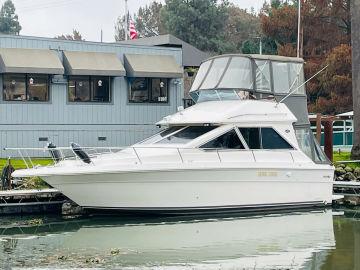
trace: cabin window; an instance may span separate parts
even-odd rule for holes
[[[294,93],[299,94],[305,94],[304,86],[300,86],[304,82],[303,69],[303,63],[290,63],[276,62],[272,62],[273,75],[274,87],[274,91],[277,93],[283,93],[285,94],[290,92],[299,87]]]
[[[201,86],[201,89],[211,89],[216,87],[223,74],[229,60],[228,58],[215,58],[209,72]]]
[[[168,103],[168,86],[169,82],[168,79],[156,78],[130,78],[129,97],[129,102],[134,103]]]
[[[220,88],[233,89],[253,89],[252,67],[250,59],[242,57],[232,57],[231,61],[218,87]]]
[[[315,162],[322,163],[327,163],[329,162],[324,152],[320,146],[318,142],[313,135],[314,146],[315,145],[314,149],[315,155]]]
[[[239,128],[240,131],[243,137],[249,148],[250,149],[259,149],[261,148],[260,133],[259,128]]]
[[[293,147],[274,130],[275,129],[269,128],[261,128],[262,148],[265,149],[292,149]]]
[[[272,128],[239,128],[242,135],[250,150],[251,149],[293,149],[293,147],[283,138]]]
[[[308,128],[299,128],[295,130],[296,134],[296,136],[300,149],[311,159],[313,159],[312,156],[311,135],[311,130]]]
[[[239,138],[235,130],[233,128],[232,130],[208,142],[200,147],[201,148],[207,148],[212,149],[210,148],[230,149],[244,149],[244,147]]]
[[[160,132],[149,138],[148,138],[138,144],[151,144],[156,142],[173,133],[185,127],[186,126],[174,126]]]
[[[270,74],[270,63],[269,61],[259,60],[255,60],[256,76],[256,90],[259,91],[269,92],[271,91]]]
[[[70,76],[68,84],[68,100],[71,102],[111,102],[110,95],[110,77],[92,76]]]
[[[49,76],[40,74],[5,74],[3,77],[3,100],[8,101],[49,101]]]
[[[215,126],[189,126],[172,135],[169,136],[157,142],[159,144],[183,144],[187,143],[204,134],[216,128]]]

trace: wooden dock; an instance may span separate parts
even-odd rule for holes
[[[350,181],[352,182],[346,181],[335,181],[333,185],[333,194],[336,195],[349,196],[356,197],[360,197],[360,182],[356,182]]]
[[[44,189],[42,190],[18,190],[0,191],[0,215],[23,214],[32,214],[55,213],[61,213],[62,206],[66,199],[62,194],[62,193],[55,189]]]

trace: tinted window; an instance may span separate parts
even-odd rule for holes
[[[232,130],[228,132],[205,144],[200,147],[201,148],[213,148],[232,149],[244,149],[244,147],[239,138],[235,130]]]
[[[261,128],[262,144],[262,148],[265,149],[292,149],[292,146],[281,137],[274,129],[270,128]]]
[[[101,77],[95,76],[97,77],[83,76],[72,76],[69,78],[68,89],[68,97],[70,102],[110,102],[110,77]]]
[[[260,138],[259,128],[239,128],[240,131],[247,144],[250,149],[261,149]]]
[[[110,102],[110,82],[109,77],[91,77],[91,87],[92,93],[91,98],[93,102]]]
[[[181,129],[185,127],[183,126],[174,126],[162,131],[159,133],[149,138],[144,140],[145,141],[140,142],[140,144],[150,144],[160,140],[168,135]]]
[[[24,74],[4,74],[3,91],[3,99],[9,101],[49,101],[49,75],[34,74],[36,75]]]
[[[156,103],[168,103],[168,79],[156,78],[130,78],[129,98],[129,102],[136,103],[149,103],[147,102]]]
[[[28,90],[28,100],[33,101],[47,101],[49,100],[48,95],[48,79],[48,75],[29,75],[27,76]]]
[[[156,143],[165,144],[183,144],[187,143],[196,138],[212,130],[217,127],[211,126],[190,126],[158,142]]]
[[[85,77],[71,77],[69,80],[68,88],[69,101],[74,102],[86,102],[90,101],[90,84],[89,77],[83,76]]]

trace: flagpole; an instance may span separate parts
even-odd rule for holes
[[[129,0],[125,0],[125,40],[128,40],[128,33],[129,29],[128,24],[128,10],[127,1]]]
[[[301,0],[298,0],[298,25],[297,42],[297,56],[299,59],[300,55],[300,37],[301,21]]]

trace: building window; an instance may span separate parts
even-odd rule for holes
[[[8,101],[49,101],[49,76],[36,74],[37,75],[27,74],[5,74],[3,77],[3,100]]]
[[[92,76],[70,76],[68,84],[68,98],[70,102],[103,102],[107,103],[111,101],[110,94],[110,77]]]
[[[154,78],[134,78],[130,80],[129,97],[129,102],[136,103],[168,103],[168,79]]]

